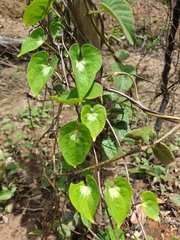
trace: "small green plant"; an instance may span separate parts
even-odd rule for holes
[[[47,125],[51,123],[51,120],[49,120],[49,115],[51,114],[52,110],[52,104],[47,104],[38,106],[31,107],[30,105],[30,108],[22,109],[20,111],[20,117],[23,121],[25,125],[27,125],[30,129],[33,128],[38,128],[43,125],[45,124]]]
[[[23,169],[23,165],[21,164],[16,163],[12,161],[11,153],[6,149],[5,148],[3,152],[1,149],[0,156],[0,183],[1,181],[0,190],[0,201],[6,201],[11,199],[14,195],[16,191],[16,184],[14,180],[18,169]],[[6,202],[5,210],[10,213],[12,211],[13,207],[13,201],[10,202]]]
[[[28,169],[24,168],[24,165],[20,163],[15,161],[16,156],[20,150],[25,149],[31,149],[34,145],[28,140],[29,136],[21,130],[25,124],[29,129],[36,126],[39,127],[43,124],[49,124],[49,115],[52,110],[52,104],[47,104],[43,106],[33,107],[30,108],[31,112],[29,112],[29,109],[21,109],[19,116],[21,120],[14,122],[8,117],[4,117],[1,122],[2,128],[1,126],[1,131],[2,141],[4,141],[4,148],[0,152],[0,176],[1,182],[0,197],[0,201],[7,200],[11,199],[14,195],[16,190],[15,179],[17,175],[17,171],[20,169],[27,171]],[[10,211],[10,206],[12,203],[6,205],[5,210]],[[44,151],[47,149],[43,148],[41,149]],[[29,119],[27,121],[23,119]],[[18,126],[18,131],[17,129]]]
[[[11,75],[12,77],[17,79],[18,78],[20,77],[21,73],[21,67],[19,65],[16,69],[16,71]]]
[[[173,179],[170,175],[172,168],[167,168],[160,165],[155,165],[149,162],[149,160],[143,157],[139,158],[140,157],[136,157],[135,159],[135,163],[138,166],[131,169],[131,173],[136,174],[138,178],[146,178],[148,174],[149,175],[153,177],[153,183],[159,182],[164,181],[162,182],[173,181]]]
[[[18,124],[17,122],[13,123],[12,123],[8,117],[4,117],[6,118],[3,118],[1,123],[2,125],[1,131],[1,135],[3,138],[4,144],[4,148],[0,150],[0,178],[1,182],[0,191],[0,201],[7,200],[11,199],[13,196],[16,190],[16,185],[14,179],[17,174],[17,170],[20,169],[24,169],[23,165],[14,161],[13,158],[16,154],[20,146],[19,142],[15,140],[17,132],[15,132],[15,128],[16,128]],[[5,210],[8,212],[10,212],[12,208],[9,206],[13,203],[9,204],[6,205]],[[22,138],[21,134],[19,139]]]

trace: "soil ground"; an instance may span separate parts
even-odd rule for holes
[[[30,235],[29,233],[40,227],[46,234],[45,239],[50,240],[57,239],[53,232],[49,231],[49,225],[53,219],[53,201],[47,191],[39,188],[39,183],[42,172],[39,162],[42,160],[39,154],[33,149],[30,153],[22,149],[15,158],[24,162],[25,166],[30,168],[29,173],[20,170],[19,177],[19,185],[22,186],[22,180],[24,188],[20,189],[15,198],[14,208],[12,212],[8,214],[4,210],[5,204],[0,202],[0,240],[40,240],[42,236]],[[7,117],[14,121],[19,121],[19,111],[23,108],[28,107],[29,100],[32,105],[36,106],[39,104],[28,98],[29,89],[27,83],[26,70],[28,62],[28,58],[16,58],[19,48],[0,46],[0,121]],[[160,216],[158,222],[147,220],[145,224],[145,232],[156,240],[169,240],[175,236],[180,240],[180,209],[169,197],[172,193],[180,194],[180,178],[179,180],[180,166],[178,159],[172,174],[177,183],[168,183],[164,185],[165,188],[162,194],[162,187],[157,184],[152,184],[150,179],[143,180],[137,179],[133,184],[134,194],[139,195],[144,190],[152,190],[159,196],[162,201],[160,208]],[[130,58],[125,62],[137,67],[137,74],[146,80],[139,79],[138,86],[140,99],[143,104],[152,109],[158,111],[159,105],[161,101],[161,97],[154,99],[155,95],[160,91],[161,74],[164,66],[162,46],[162,41],[160,37],[160,47],[153,48],[146,54],[142,46],[148,46],[144,37],[140,44],[135,49],[129,46],[126,47],[130,54]],[[166,6],[157,2],[148,0],[144,1],[136,1],[132,2],[137,33],[139,36],[143,35],[143,31],[152,36],[152,42],[158,35],[165,40],[165,35],[161,36],[162,30],[166,23],[168,18]],[[0,7],[0,36],[4,36],[23,39],[28,36],[30,29],[22,24],[22,18],[23,10],[26,4],[24,1],[18,0],[1,0]],[[179,93],[177,86],[172,91],[172,96],[168,106],[167,113],[179,116]],[[28,141],[33,141],[41,136],[44,133],[42,129],[31,131],[19,124],[16,130],[18,129],[29,135]],[[110,67],[112,60],[106,55],[106,49],[103,51],[105,72],[110,72]],[[172,81],[173,82],[179,79],[179,66],[174,66],[171,71]],[[115,23],[110,17],[105,20],[109,28],[113,28]],[[43,144],[49,147],[52,146],[52,140],[48,137],[44,139]],[[0,137],[0,151],[3,151],[6,138]],[[163,128],[171,128],[175,125],[171,123],[165,123]],[[72,118],[69,115],[70,109],[66,111],[65,118]],[[174,53],[174,60],[178,55],[178,48]],[[119,43],[113,40],[113,45],[116,47]],[[48,153],[47,151],[43,156],[48,159]],[[140,230],[136,229],[131,229],[138,234]],[[30,161],[29,157],[29,153],[32,157]],[[151,119],[151,124],[155,121]]]

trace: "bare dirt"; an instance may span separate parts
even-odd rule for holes
[[[46,161],[40,158],[38,153],[34,150],[29,153],[24,150],[18,153],[17,158],[30,168],[29,174],[22,170],[19,174],[19,186],[26,186],[19,189],[14,201],[15,201],[13,212],[8,214],[4,209],[5,204],[0,202],[0,240],[40,240],[42,237],[28,234],[38,228],[42,228],[44,233],[43,238],[48,240],[59,239],[48,228],[53,219],[54,202],[47,191],[39,188],[42,170],[39,166],[39,161]],[[19,50],[16,48],[0,46],[0,120],[7,116],[13,121],[19,120],[19,110],[27,106],[30,100],[28,96],[29,90],[27,83],[26,70],[28,62],[28,58],[20,59],[15,58]],[[146,233],[154,238],[154,240],[169,240],[175,236],[180,239],[180,208],[173,203],[169,198],[169,194],[175,193],[180,194],[180,178],[179,180],[180,167],[178,161],[172,176],[177,179],[177,185],[171,184],[166,184],[164,193],[163,195],[158,184],[156,185],[151,184],[151,179],[146,179],[146,182],[138,179],[133,183],[134,194],[138,195],[144,190],[153,190],[160,197],[163,202],[160,206],[160,217],[158,222],[150,221],[145,221],[144,225]],[[134,49],[128,45],[126,50],[130,51],[130,56],[126,62],[137,68],[137,74],[143,78],[138,81],[139,94],[141,102],[152,109],[158,111],[161,97],[155,99],[156,94],[160,91],[161,74],[164,66],[163,53],[160,48],[153,49],[145,56],[145,50],[142,46],[147,46],[146,39],[144,38],[138,46]],[[166,24],[168,16],[166,6],[154,1],[147,0],[145,1],[134,1],[133,8],[137,34],[144,37],[143,31],[152,36],[152,40],[159,35],[161,38],[162,29]],[[23,39],[28,36],[30,29],[22,24],[22,19],[23,11],[26,5],[25,1],[17,0],[11,1],[1,0],[0,7],[0,36],[4,36]],[[176,86],[172,91],[172,96],[166,112],[170,114],[179,115],[179,93]],[[19,124],[18,128],[29,134],[32,141],[42,135],[43,131],[41,130],[30,131]],[[104,67],[106,72],[110,72],[110,65],[113,61],[107,55],[105,49],[103,55],[105,56]],[[171,71],[172,81],[173,82],[179,79],[179,68],[174,66]],[[0,138],[0,151],[4,150],[5,139]],[[47,138],[43,142],[47,147],[52,145],[51,139]],[[109,28],[114,27],[114,21],[106,20]],[[174,126],[171,122],[163,125],[168,128]],[[178,57],[178,49],[174,53],[174,58]],[[38,105],[32,99],[31,104]],[[31,161],[27,154],[32,154]],[[138,227],[132,232],[139,232]],[[70,119],[69,112],[65,117]],[[121,43],[113,42],[115,46]],[[163,34],[162,39],[167,38]],[[47,158],[48,154],[43,156]]]

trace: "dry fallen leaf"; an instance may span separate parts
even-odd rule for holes
[[[165,203],[162,199],[158,198],[157,199],[157,203],[160,204],[165,204]]]
[[[8,223],[8,217],[4,216],[2,216],[2,218],[4,222],[4,223]]]
[[[136,212],[139,218],[143,225],[145,223],[146,219],[146,215],[144,211],[141,206],[141,204],[138,204],[136,207]],[[134,211],[130,219],[130,220],[132,224],[138,224],[138,220],[135,213]]]

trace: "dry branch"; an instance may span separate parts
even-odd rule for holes
[[[169,80],[168,75],[170,71],[171,67],[172,57],[172,53],[174,49],[175,38],[179,24],[180,16],[180,0],[174,1],[175,4],[174,5],[173,12],[172,23],[169,34],[168,39],[168,44],[165,53],[165,63],[164,68],[162,74],[162,85],[161,89],[163,94],[163,97],[159,110],[160,113],[165,113],[166,107],[168,103],[169,99],[169,93],[167,87]],[[155,129],[158,134],[160,132],[163,120],[162,118],[158,118],[156,121],[155,125]]]
[[[0,36],[0,46],[6,47],[13,46],[18,46],[22,44],[24,40],[25,39],[15,38],[3,36]]]

